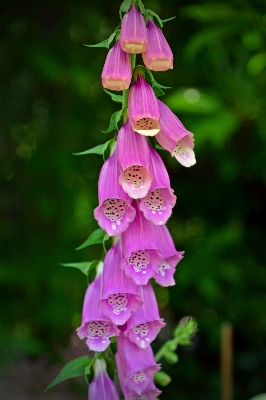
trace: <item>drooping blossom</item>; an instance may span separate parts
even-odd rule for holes
[[[156,135],[156,139],[161,146],[170,152],[172,156],[178,160],[180,164],[186,167],[190,167],[196,163],[195,155],[193,150],[194,146],[194,138],[193,133],[187,131],[185,127],[172,111],[164,103],[157,99],[159,107],[160,113],[160,124],[161,128],[160,132]]]
[[[115,45],[108,52],[102,72],[101,76],[102,82],[103,87],[111,90],[120,91],[128,89],[131,81],[132,75],[130,54],[127,53],[122,50],[118,40]]]
[[[137,395],[141,395],[149,386],[153,381],[154,374],[160,369],[160,365],[156,363],[152,350],[150,346],[146,348],[142,349],[130,341],[127,337],[122,334],[121,336],[117,338],[117,348],[116,359],[119,376],[121,376],[120,382],[122,387],[127,386],[129,390]]]
[[[157,243],[163,257],[163,260],[160,265],[155,271],[154,276],[156,282],[160,285],[165,287],[175,285],[174,275],[176,266],[183,257],[184,251],[177,251],[174,244],[172,237],[166,225],[158,226],[155,225],[155,229],[157,237]]]
[[[137,310],[142,305],[142,301],[139,297],[138,287],[131,279],[126,276],[124,271],[120,268],[121,256],[121,247],[120,238],[118,237],[116,242],[109,250],[106,254],[104,262],[104,267],[102,285],[102,298],[99,304],[104,314],[110,318],[113,323],[119,325],[123,325],[130,317],[132,312]]]
[[[119,39],[121,47],[125,52],[132,53],[142,53],[146,50],[147,46],[147,30],[144,18],[135,5],[132,5],[129,10],[122,18],[120,35]]]
[[[148,43],[146,51],[142,55],[143,61],[146,67],[151,70],[158,71],[165,71],[173,68],[173,54],[169,45],[163,33],[159,27],[153,22],[150,18],[147,24],[147,29]]]
[[[111,380],[106,371],[106,363],[104,359],[100,358],[95,360],[93,367],[94,369],[94,377],[88,388],[88,400],[118,400],[120,399],[117,388],[113,381]]]
[[[161,393],[161,391],[156,388],[153,380],[150,381],[147,386],[141,394],[138,394],[128,386],[127,382],[126,373],[126,369],[118,352],[116,355],[116,360],[118,372],[118,375],[121,388],[126,400],[155,400]]]
[[[122,240],[123,258],[121,262],[121,268],[125,270],[126,275],[132,279],[137,285],[146,285],[148,281],[154,274],[155,270],[157,270],[161,264],[163,260],[158,249],[158,244],[155,229],[155,225],[146,219],[140,211],[136,200],[133,204],[136,209],[136,219],[130,224],[128,228],[121,236]]]
[[[105,230],[109,236],[113,236],[121,234],[125,230],[127,229],[129,223],[133,221],[135,217],[135,210],[131,205],[132,200],[124,191],[118,181],[122,171],[117,161],[117,150],[115,150],[113,154],[109,157],[103,165],[100,174],[98,184],[98,190],[99,206],[94,211],[94,216],[101,228]]]
[[[148,281],[147,285],[142,285],[139,287],[140,297],[144,304],[139,308],[132,314],[130,318],[127,322],[127,326],[125,331],[123,332],[130,340],[141,348],[145,348],[149,346],[151,342],[155,339],[158,333],[165,325],[164,321],[160,317],[157,303],[154,291],[153,290],[152,286]]]
[[[83,306],[82,318],[82,322],[81,326],[77,329],[77,333],[80,339],[87,338],[86,343],[90,350],[97,351],[103,351],[109,346],[110,342],[109,337],[119,335],[119,330],[114,324],[109,317],[104,314],[98,305],[100,298],[101,286],[101,282],[103,263],[99,263],[98,268],[98,276],[94,280],[88,287],[85,296]]]
[[[149,168],[153,178],[148,194],[144,198],[140,200],[139,206],[145,217],[152,222],[157,225],[161,225],[166,223],[172,212],[172,209],[175,205],[176,201],[176,197],[173,193],[173,189],[171,189],[170,184],[169,176],[163,161],[156,151],[150,146],[150,164]]]
[[[145,136],[154,136],[159,132],[160,128],[160,121],[159,123],[160,116],[159,109],[156,97],[152,88],[146,81],[142,75],[138,74],[137,78],[132,86],[129,91],[128,102],[128,109],[129,119],[133,130]]]
[[[150,187],[152,179],[152,176],[149,170],[149,147],[146,138],[133,131],[128,120],[126,122],[121,128],[118,133],[117,142],[118,162],[122,170],[119,178],[119,182],[122,186],[123,190],[133,199],[141,198],[145,197]]]

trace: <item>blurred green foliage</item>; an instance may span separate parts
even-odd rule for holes
[[[163,368],[172,378],[172,383],[164,389],[161,400],[176,397],[183,400],[217,400],[220,391],[219,372],[219,335],[222,322],[229,320],[234,326],[235,374],[235,400],[245,400],[265,391],[266,377],[266,273],[265,264],[266,144],[266,4],[264,0],[228,0],[223,2],[212,0],[146,0],[144,5],[159,14],[162,19],[177,15],[176,19],[164,24],[164,32],[174,52],[175,62],[173,71],[154,74],[156,80],[171,88],[162,99],[175,111],[187,128],[195,134],[196,165],[187,171],[165,153],[160,153],[168,167],[172,184],[179,200],[168,225],[179,250],[186,250],[185,258],[177,267],[175,287],[156,289],[162,315],[168,324],[153,347],[156,351],[171,334],[171,327],[185,315],[191,315],[197,319],[200,332],[193,338],[193,346],[180,349],[178,363],[173,367],[163,362]],[[2,368],[24,357],[48,357],[55,362],[61,360],[60,349],[69,344],[70,337],[80,322],[82,303],[87,281],[76,269],[61,267],[59,263],[82,262],[100,257],[102,249],[97,245],[75,252],[97,226],[93,218],[93,210],[97,204],[97,181],[102,161],[99,155],[76,157],[72,155],[106,142],[113,134],[101,133],[109,124],[110,116],[120,108],[102,90],[100,76],[107,50],[87,48],[83,44],[97,43],[109,37],[119,21],[118,11],[119,3],[114,1],[86,2],[82,0],[54,1],[11,0],[2,5],[0,20],[1,37],[0,46],[0,180],[1,250],[0,273],[0,362]]]

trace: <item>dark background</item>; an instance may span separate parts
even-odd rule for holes
[[[100,77],[107,50],[88,48],[83,45],[96,43],[107,38],[119,22],[118,10],[120,3],[113,0],[88,2],[83,0],[34,1],[10,0],[1,5],[0,24],[0,181],[1,247],[0,276],[0,386],[1,400],[74,400],[85,399],[87,395],[86,382],[81,378],[62,383],[44,395],[44,389],[65,363],[78,356],[88,354],[85,345],[76,337],[75,329],[79,326],[86,279],[78,270],[61,267],[58,262],[86,261],[101,256],[101,246],[93,246],[80,251],[75,250],[97,226],[92,210],[97,206],[97,180],[103,159],[95,155],[76,157],[71,154],[105,142],[113,136],[100,131],[107,128],[111,114],[120,108],[102,90]],[[171,336],[172,328],[183,316],[192,315],[197,319],[199,330],[192,347],[178,349],[180,361],[173,367],[163,362],[163,368],[174,378],[159,399],[202,400],[216,400],[220,397],[219,349],[221,324],[230,321],[234,329],[234,372],[235,400],[249,400],[252,396],[266,391],[266,273],[265,264],[266,140],[266,51],[265,47],[266,5],[264,0],[230,0],[222,2],[208,0],[146,1],[145,6],[158,13],[162,19],[177,15],[176,19],[167,23],[163,29],[175,56],[174,69],[165,73],[154,73],[160,83],[172,87],[162,99],[175,111],[187,128],[195,134],[196,165],[188,169],[181,166],[165,152],[161,154],[169,170],[172,185],[178,198],[176,208],[168,224],[178,250],[186,250],[185,258],[177,267],[175,288],[158,288],[157,294],[162,316],[168,324],[156,343],[155,348]]]

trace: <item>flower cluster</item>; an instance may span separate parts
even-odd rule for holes
[[[160,316],[151,278],[158,284],[165,287],[175,285],[174,276],[176,266],[183,256],[183,251],[177,251],[166,223],[171,214],[176,201],[167,171],[161,158],[149,141],[149,137],[154,136],[160,146],[164,148],[184,166],[188,167],[195,164],[193,133],[188,131],[172,111],[156,97],[153,88],[145,79],[144,68],[131,66],[136,54],[141,54],[146,69],[157,71],[165,71],[173,68],[173,54],[161,30],[153,20],[150,14],[143,16],[134,1],[122,18],[120,33],[115,45],[108,52],[101,76],[103,87],[110,90],[125,91],[129,103],[123,105],[123,123],[118,132],[116,143],[112,147],[110,155],[102,167],[99,178],[98,189],[99,206],[94,210],[94,215],[99,225],[108,235],[113,237],[112,247],[108,250],[103,261],[98,264],[96,277],[87,289],[84,301],[81,326],[76,330],[81,339],[86,338],[86,343],[90,350],[97,352],[104,352],[110,344],[110,337],[116,337],[117,349],[115,357],[120,385],[126,400],[153,400],[161,393],[154,385],[154,375],[161,367],[156,363],[151,347],[152,342],[165,324]],[[106,372],[106,364],[103,358],[97,358],[94,364],[95,373],[94,379],[89,388],[89,399],[119,399],[118,391]]]

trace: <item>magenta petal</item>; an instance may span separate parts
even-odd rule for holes
[[[94,367],[95,373],[93,381],[90,383],[88,391],[89,400],[119,400],[119,395],[116,386],[112,380],[111,380],[106,371],[106,362],[102,359],[96,359],[94,363]]]
[[[155,295],[152,287],[150,283],[139,287],[140,297],[143,302],[143,304],[136,312],[132,313],[131,317],[128,321],[126,330],[124,331],[124,335],[141,348],[146,348],[156,337],[158,333],[165,325],[164,321],[160,317],[157,303]]]
[[[106,254],[104,262],[104,267],[102,289],[102,299],[99,304],[100,304],[103,313],[111,319],[114,324],[122,325],[130,318],[132,311],[136,311],[142,304],[142,302],[139,298],[138,287],[132,280],[125,275],[124,271],[120,268],[121,254],[121,244],[119,239],[116,244],[112,246],[110,250]]]
[[[156,270],[154,274],[154,278],[158,284],[165,287],[174,285],[175,283],[174,276],[176,264],[183,258],[184,251],[178,252],[175,248],[174,242],[168,229],[165,225],[160,226],[155,226],[156,234],[157,234],[158,246],[160,247],[161,253],[164,258],[160,266]]]
[[[119,91],[128,89],[130,84],[132,75],[130,54],[126,53],[122,50],[119,42],[116,43],[109,51],[106,58],[101,77],[103,87],[112,90],[117,90]]]
[[[192,133],[186,130],[186,129],[179,119],[176,116],[164,103],[157,99],[160,112],[160,124],[161,128],[160,132],[156,135],[156,139],[161,146],[170,152],[172,156],[176,158],[180,163],[182,165],[188,167],[193,165],[196,163],[194,151],[193,152],[194,144],[194,137]]]
[[[105,230],[109,236],[115,236],[121,234],[135,218],[135,210],[131,205],[131,198],[127,195],[118,182],[119,176],[121,172],[117,162],[117,151],[115,151],[107,160],[102,167],[99,178],[98,187],[99,206],[94,211],[94,216],[101,228]]]
[[[121,268],[125,270],[126,275],[132,279],[138,285],[146,285],[149,279],[154,275],[154,271],[159,268],[163,260],[160,254],[158,246],[157,237],[154,225],[144,217],[140,211],[135,201],[136,211],[136,218],[122,235],[123,258],[121,262]]]
[[[118,368],[119,368],[118,372],[121,379],[120,378],[121,387],[127,386],[129,390],[135,392],[139,395],[144,392],[147,387],[153,381],[153,377],[155,373],[160,369],[160,365],[156,363],[152,350],[150,346],[144,349],[140,348],[133,343],[126,337],[123,335],[117,339],[117,345],[118,351],[116,355],[116,359]],[[121,369],[123,370],[121,376]]]
[[[133,130],[143,135],[148,136],[154,136],[159,132],[160,128],[160,122],[159,124],[160,114],[158,104],[153,90],[151,86],[147,83],[142,75],[139,75],[137,79],[130,89],[129,94],[128,101],[128,105],[129,119]]]
[[[147,31],[148,41],[147,50],[142,55],[143,61],[146,67],[151,70],[158,71],[165,71],[173,68],[173,54],[170,47],[161,30],[152,20],[149,20],[147,24]]]
[[[99,275],[88,287],[85,295],[83,307],[82,318],[82,322],[81,327],[77,328],[77,332],[78,336],[82,339],[86,337],[87,339],[86,343],[91,350],[96,351],[103,351],[107,348],[110,343],[109,337],[119,335],[119,330],[105,314],[102,311],[98,305],[100,299],[101,285],[101,275]]]
[[[172,209],[176,202],[176,197],[173,193],[173,189],[171,189],[170,184],[168,173],[163,162],[163,161],[156,151],[152,148],[150,148],[150,170],[153,177],[153,180],[149,191],[145,198],[141,199],[139,206],[145,217],[152,222],[157,225],[165,224],[172,213]]]
[[[146,139],[133,131],[128,120],[118,132],[117,143],[118,159],[119,165],[123,168],[119,178],[119,182],[122,186],[123,190],[132,198],[136,199],[145,197],[150,187],[152,179],[152,175],[149,171],[149,147]]]
[[[125,52],[132,53],[141,53],[145,51],[147,47],[147,30],[144,18],[137,8],[133,5],[129,10],[123,17],[122,19],[120,35],[119,39],[121,47]]]

